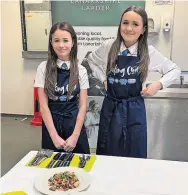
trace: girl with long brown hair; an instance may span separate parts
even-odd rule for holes
[[[35,87],[38,87],[38,92],[41,112],[43,120],[42,127],[42,148],[47,149],[51,149],[55,151],[65,151],[69,152],[72,151],[78,153],[89,153],[89,146],[86,132],[83,125],[86,113],[87,97],[87,89],[89,86],[88,78],[86,69],[82,66],[78,64],[77,55],[77,39],[76,34],[72,26],[67,22],[61,22],[53,25],[50,31],[49,39],[48,60],[41,63],[38,67],[35,82]]]
[[[131,6],[124,11],[121,18],[116,39],[105,42],[96,51],[89,55],[88,62],[93,72],[94,76],[98,78],[105,86],[107,90],[102,107],[100,118],[98,139],[97,148],[97,154],[143,158],[147,158],[147,130],[145,104],[142,95],[149,96],[156,94],[160,90],[167,87],[175,81],[180,75],[180,71],[179,67],[160,53],[153,47],[148,45],[147,41],[148,33],[148,19],[147,14],[144,9],[136,6]],[[154,82],[144,89],[142,87],[149,71],[153,71],[161,73],[163,77],[158,81]]]

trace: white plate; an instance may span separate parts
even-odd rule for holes
[[[46,171],[36,177],[34,181],[34,186],[40,193],[48,195],[61,195],[70,194],[75,192],[79,192],[85,190],[90,185],[91,181],[91,175],[87,172],[82,169],[78,168],[64,167],[59,167],[61,168],[46,169]],[[53,191],[49,190],[48,179],[54,175],[56,173],[63,172],[66,171],[74,171],[76,176],[77,176],[80,182],[80,186],[77,188],[71,189],[67,191]]]

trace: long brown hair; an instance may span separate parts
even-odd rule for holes
[[[147,41],[148,33],[148,19],[147,14],[143,8],[135,6],[130,6],[130,7],[126,9],[123,13],[121,17],[120,23],[118,29],[117,37],[112,46],[110,50],[108,55],[107,74],[108,74],[115,68],[116,64],[117,57],[119,53],[121,44],[123,40],[123,39],[120,33],[120,30],[123,16],[126,12],[133,11],[138,14],[142,17],[143,23],[144,32],[138,39],[138,49],[137,53],[139,60],[139,66],[140,78],[141,82],[144,82],[147,76],[148,72],[149,58],[148,45]]]
[[[46,67],[45,78],[45,83],[44,88],[45,92],[50,99],[56,100],[57,98],[55,95],[55,85],[57,81],[57,67],[56,62],[58,57],[53,48],[51,43],[52,41],[52,37],[56,30],[63,30],[69,32],[71,35],[73,46],[71,50],[69,60],[70,58],[70,75],[69,79],[68,90],[67,99],[69,99],[73,91],[75,86],[78,82],[78,69],[77,50],[77,37],[75,32],[72,26],[67,22],[60,22],[53,25],[50,31],[48,49],[48,59]]]

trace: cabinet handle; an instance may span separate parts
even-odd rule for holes
[[[47,29],[45,29],[45,35],[47,35]]]

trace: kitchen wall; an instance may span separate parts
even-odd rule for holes
[[[17,114],[24,114],[29,115],[33,114],[33,88],[34,78],[36,73],[36,69],[39,64],[44,59],[22,59],[22,48],[21,29],[20,12],[19,1],[1,1],[1,14],[2,20],[1,24],[2,32],[2,50],[1,54],[2,56],[1,60],[2,64],[2,86],[1,91],[2,104],[1,111],[2,113]],[[156,47],[159,51],[165,55],[165,56],[170,57],[178,64],[183,64],[187,63],[187,59],[185,57],[185,53],[179,52],[179,54],[175,51],[180,51],[180,47],[185,52],[187,51],[186,48],[188,44],[185,34],[180,34],[182,30],[181,26],[186,23],[186,19],[184,19],[188,17],[188,12],[181,12],[181,9],[186,7],[186,10],[188,10],[188,2],[176,2],[175,5],[175,21],[174,19],[175,30],[171,29],[169,33],[164,33],[162,29],[160,30],[159,35],[155,35],[149,38],[149,43]],[[162,16],[168,14],[172,19],[173,17],[174,5],[157,6],[153,6],[151,1],[146,1],[146,9],[148,13],[154,13],[162,15]],[[148,80],[155,80],[161,77],[157,74],[150,74]],[[183,24],[178,22],[183,21],[185,22]],[[187,33],[187,26],[186,31]]]

